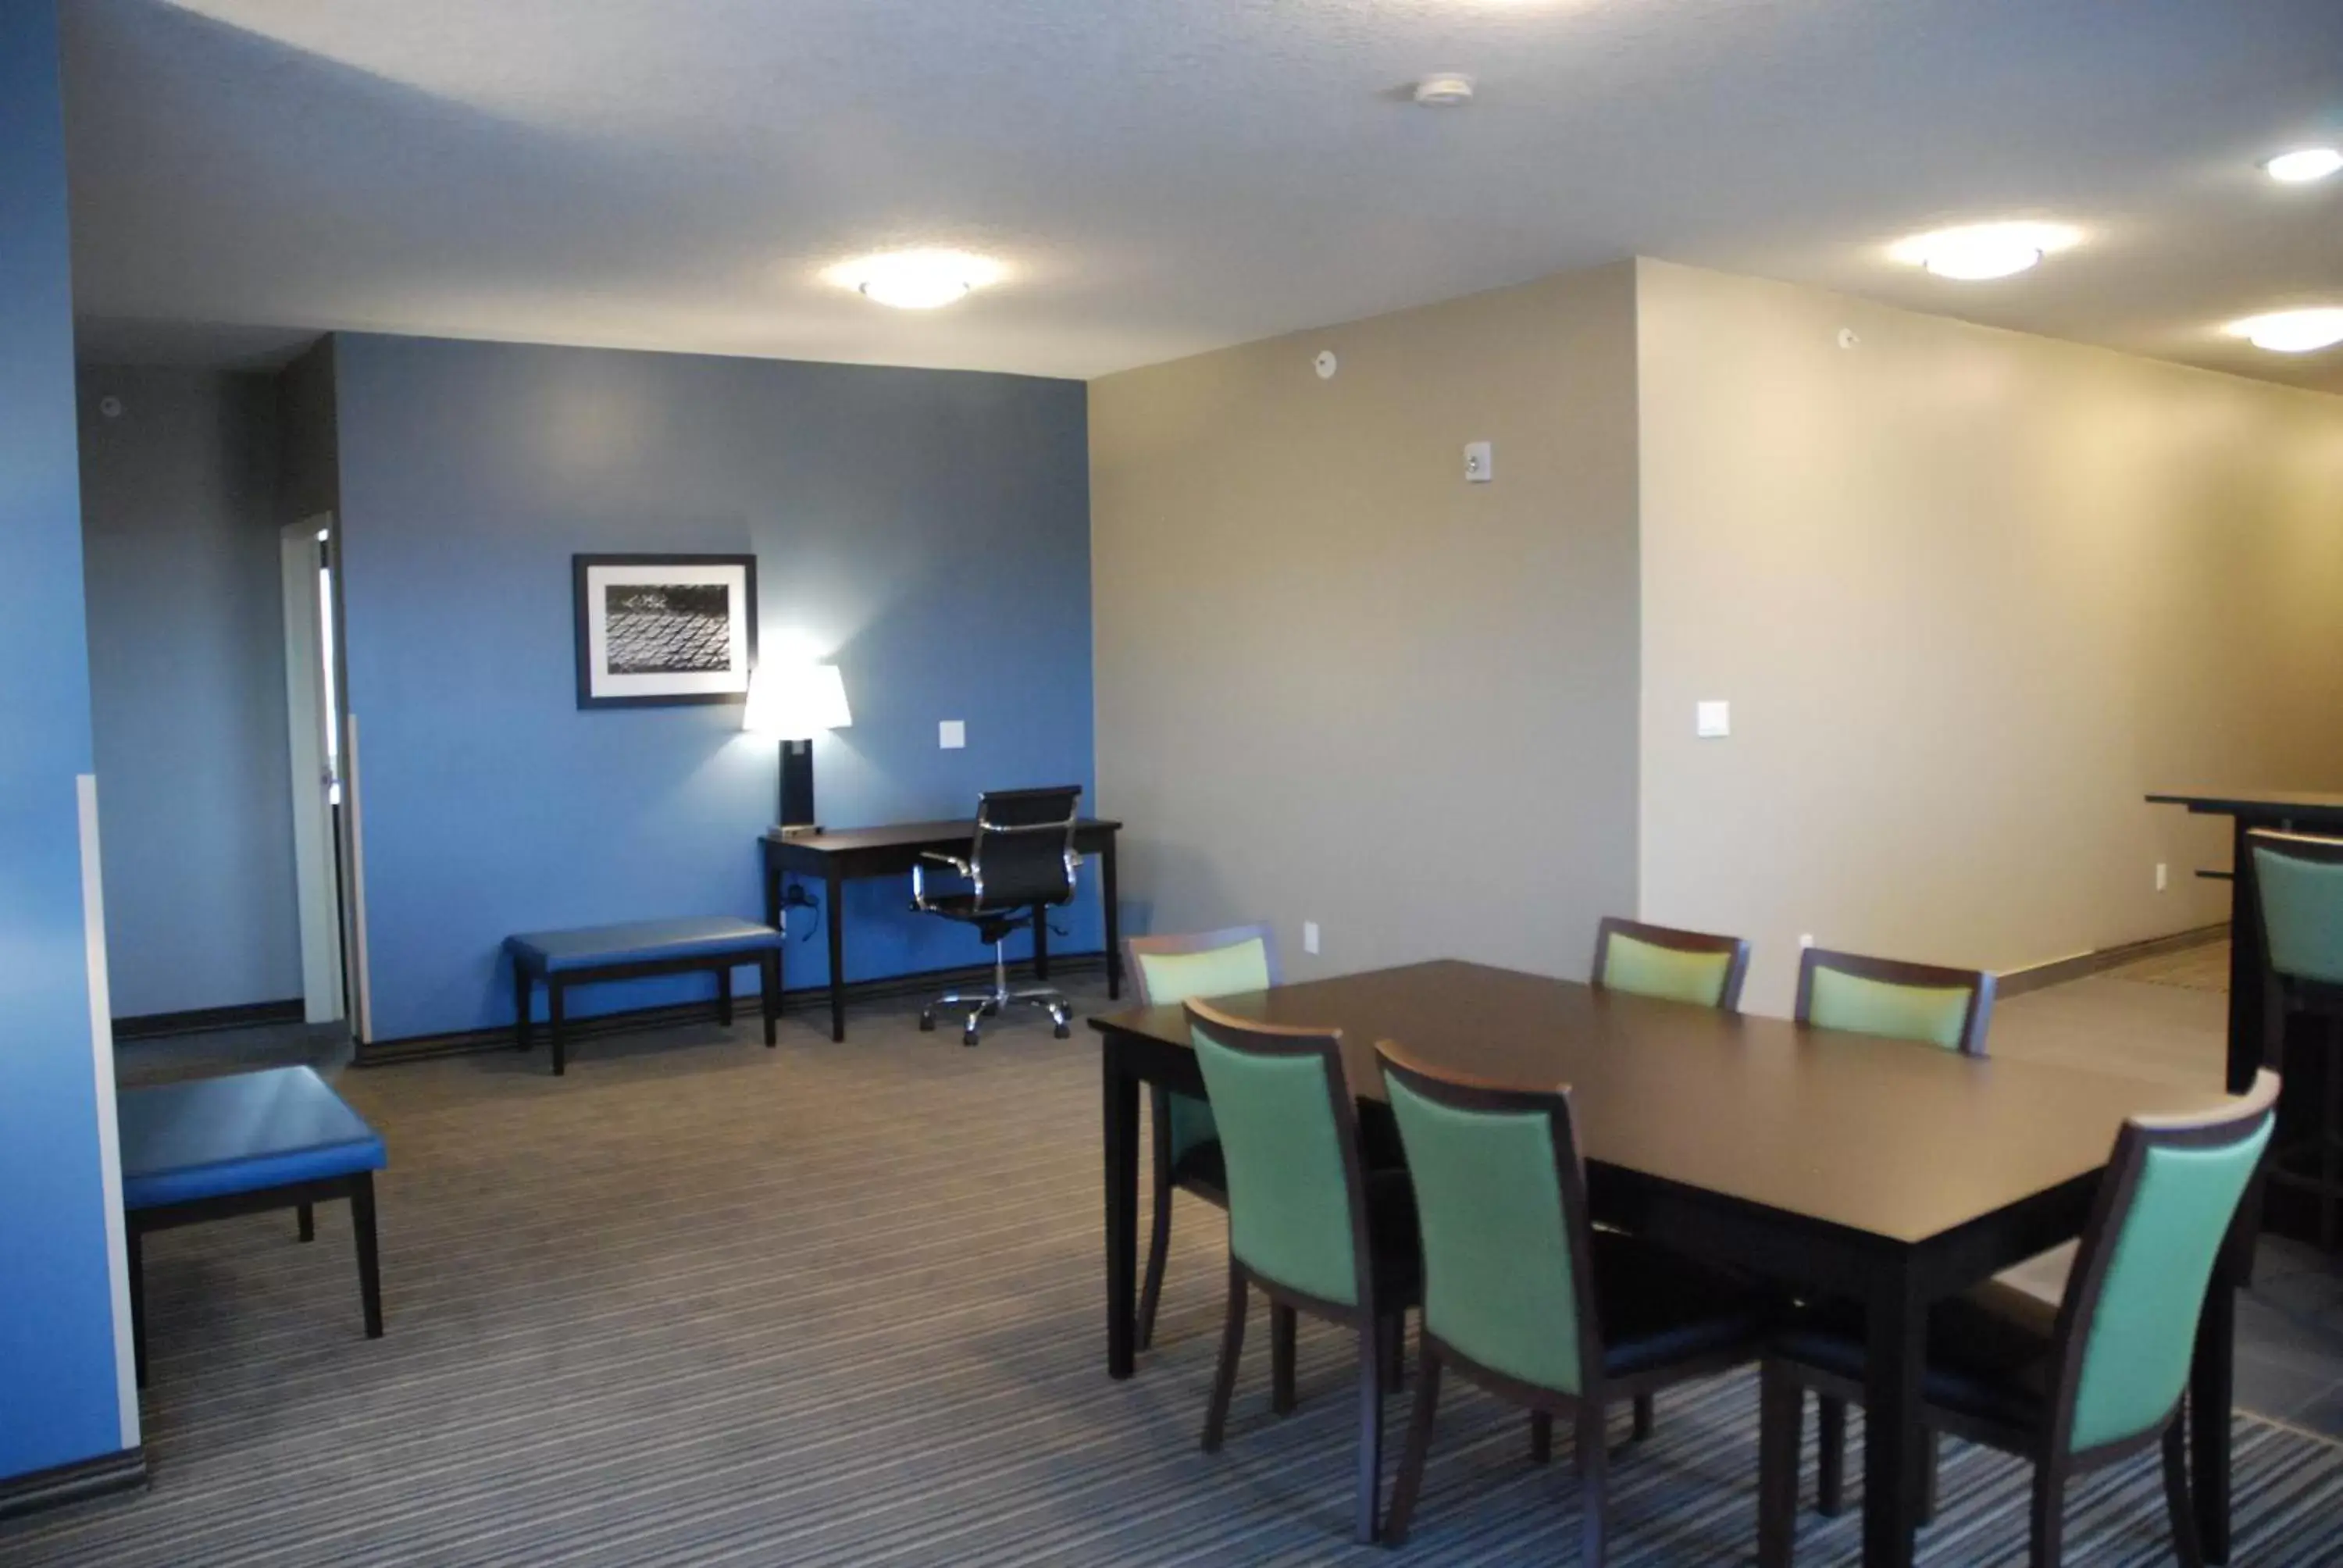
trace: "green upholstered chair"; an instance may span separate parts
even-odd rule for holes
[[[1809,948],[1802,955],[1795,1016],[1801,1022],[1822,1028],[1871,1034],[1931,1044],[1968,1055],[1984,1056],[1995,989],[1994,977],[1988,972],[1895,960]]]
[[[1750,959],[1750,945],[1743,940],[1674,929],[1607,916],[1599,922],[1592,974],[1594,987],[1736,1012]]]
[[[1375,1540],[1382,1462],[1382,1402],[1405,1312],[1419,1300],[1420,1270],[1412,1191],[1403,1171],[1367,1169],[1339,1033],[1253,1023],[1192,1000],[1186,1006],[1192,1038],[1214,1111],[1227,1178],[1230,1252],[1227,1314],[1202,1441],[1204,1452],[1216,1452],[1222,1444],[1244,1333],[1250,1289],[1257,1286],[1273,1305],[1353,1326],[1358,1332],[1359,1439],[1354,1533],[1362,1543]],[[1292,1406],[1292,1343],[1282,1333],[1272,1338],[1272,1407],[1282,1412]]]
[[[2318,1017],[2327,1026],[2326,1048],[2319,1057],[2322,1109],[2317,1122],[2275,1151],[2268,1176],[2272,1184],[2308,1191],[2317,1207],[2320,1244],[2332,1252],[2338,1241],[2338,1201],[2343,1201],[2343,840],[2261,829],[2248,832],[2266,960],[2264,1062],[2283,1070],[2288,1016],[2298,1013]]]
[[[2279,1079],[2265,1070],[2247,1095],[2200,1116],[2132,1120],[2119,1132],[2062,1297],[2054,1309],[1996,1281],[1932,1310],[1921,1392],[1924,1423],[2033,1462],[2032,1564],[2050,1568],[2060,1563],[2064,1492],[2069,1479],[2160,1444],[2177,1559],[2191,1568],[2200,1561],[2187,1492],[2181,1408],[2209,1277],[2261,1163],[2272,1130]],[[1809,1386],[1843,1401],[1862,1398],[1865,1352],[1860,1331],[1830,1324],[1825,1319],[1778,1336],[1761,1377],[1760,1563],[1773,1568],[1790,1563],[1795,1531],[1802,1391]]]
[[[1385,1535],[1393,1544],[1404,1540],[1421,1489],[1444,1370],[1533,1412],[1533,1459],[1545,1459],[1554,1415],[1572,1418],[1583,1493],[1582,1562],[1594,1568],[1604,1562],[1608,1407],[1755,1358],[1763,1352],[1765,1316],[1734,1281],[1630,1237],[1594,1230],[1589,1222],[1584,1172],[1567,1088],[1527,1091],[1435,1069],[1388,1041],[1378,1047],[1384,1081],[1414,1187],[1424,1271],[1417,1392]]]
[[[1125,938],[1123,972],[1132,980],[1139,1006],[1170,1005],[1262,990],[1282,982],[1273,931],[1267,924],[1249,924],[1193,934]],[[1143,1350],[1151,1344],[1169,1248],[1173,1191],[1183,1190],[1218,1207],[1226,1208],[1225,1183],[1216,1128],[1207,1100],[1156,1086],[1151,1093],[1153,1208],[1150,1248],[1137,1322],[1137,1343]]]

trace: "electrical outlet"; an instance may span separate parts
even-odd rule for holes
[[[1319,954],[1321,950],[1320,926],[1315,921],[1306,920],[1302,924],[1302,943],[1305,953],[1314,955]]]
[[[1695,703],[1695,733],[1697,738],[1706,739],[1727,738],[1731,732],[1729,701],[1718,699],[1703,699]]]
[[[939,747],[945,749],[962,749],[966,746],[965,720],[940,720],[939,728]]]
[[[2155,889],[2159,893],[2168,890],[2168,865],[2164,862],[2157,862],[2155,869]]]
[[[1810,949],[1815,946],[1815,937],[1809,933],[1800,934],[1799,940],[1800,950]]]
[[[1493,479],[1493,458],[1492,443],[1485,441],[1477,441],[1467,444],[1464,449],[1464,476],[1469,483],[1487,483]]]

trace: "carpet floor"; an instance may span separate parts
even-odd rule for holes
[[[840,1046],[792,1020],[773,1052],[709,1026],[587,1042],[558,1081],[536,1059],[486,1055],[346,1073],[339,1082],[390,1145],[380,1200],[388,1337],[362,1339],[347,1215],[321,1211],[317,1242],[299,1245],[289,1212],[161,1233],[148,1242],[152,1382],[145,1397],[150,1488],[0,1524],[0,1562],[14,1565],[647,1563],[1506,1563],[1574,1561],[1578,1508],[1564,1433],[1551,1467],[1528,1463],[1525,1421],[1461,1386],[1445,1400],[1415,1537],[1396,1555],[1351,1545],[1349,1349],[1332,1329],[1303,1323],[1297,1413],[1269,1414],[1265,1316],[1257,1317],[1225,1452],[1196,1449],[1221,1310],[1224,1221],[1183,1198],[1157,1345],[1125,1384],[1103,1375],[1095,1049],[1019,1020],[967,1051],[950,1033],[919,1035],[907,1010],[870,1009]],[[1754,1553],[1755,1386],[1745,1372],[1661,1397],[1657,1435],[1614,1457],[1616,1563],[1738,1563]],[[2237,1562],[2270,1567],[2343,1562],[2343,1445],[2244,1415],[2237,1420]],[[2022,1563],[2026,1472],[2012,1460],[1948,1443],[1942,1517],[1922,1538],[1927,1563]],[[2070,1500],[2070,1563],[2168,1563],[2153,1457],[2083,1483]],[[1801,1522],[1802,1563],[1855,1562],[1860,1518]],[[1387,1430],[1394,1462],[1406,1406],[1394,1400]]]

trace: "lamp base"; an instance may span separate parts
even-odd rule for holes
[[[773,831],[784,839],[792,839],[820,835],[825,830],[820,824],[799,824],[795,825],[776,825]]]
[[[810,739],[783,739],[779,745],[779,818],[781,832],[790,836],[815,829],[814,781]]]

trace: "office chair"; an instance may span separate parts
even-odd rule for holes
[[[975,926],[981,940],[994,949],[994,978],[990,990],[948,992],[921,1011],[920,1028],[932,1031],[938,1009],[965,1009],[964,1046],[976,1046],[983,1016],[1002,1014],[1012,1002],[1036,1006],[1050,1012],[1057,1039],[1070,1038],[1071,1008],[1062,993],[1047,986],[1011,991],[1002,945],[1010,933],[1046,919],[1046,909],[1066,905],[1074,896],[1078,859],[1072,846],[1081,789],[1077,785],[987,792],[980,797],[971,850],[965,859],[928,850],[912,868],[914,909]],[[971,884],[968,891],[930,892],[926,883],[928,862],[950,869]]]

